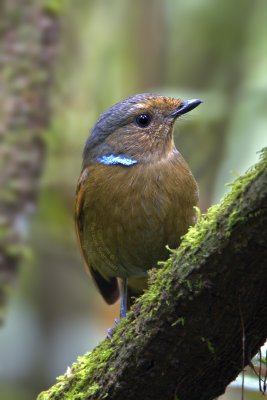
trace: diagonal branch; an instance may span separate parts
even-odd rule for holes
[[[267,150],[262,152],[261,161],[232,185],[232,190],[223,200],[220,205],[210,208],[206,216],[199,221],[184,238],[178,250],[173,251],[170,258],[159,271],[153,271],[151,275],[151,284],[148,290],[136,303],[129,314],[118,326],[111,341],[106,339],[93,351],[80,358],[65,375],[59,378],[59,382],[46,392],[40,394],[38,400],[55,399],[106,399],[113,400],[150,399],[209,400],[223,393],[226,387],[242,369],[243,364],[247,365],[267,336],[267,271],[266,267],[267,249],[266,245],[267,225]],[[242,349],[243,331],[245,335],[245,348]]]

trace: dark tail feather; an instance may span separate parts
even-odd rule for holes
[[[92,268],[90,268],[91,273],[95,282],[97,287],[105,300],[108,304],[114,304],[117,300],[119,298],[120,294],[119,286],[117,278],[113,277],[108,280],[105,279],[102,275]]]

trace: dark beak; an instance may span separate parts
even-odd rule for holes
[[[178,117],[186,113],[187,113],[195,108],[200,104],[202,103],[202,100],[196,99],[190,99],[192,100],[183,101],[179,108],[170,114],[169,117],[177,118]]]

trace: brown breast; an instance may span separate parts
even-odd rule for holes
[[[194,222],[195,214],[193,207],[197,204],[198,198],[197,185],[187,165],[179,153],[175,152],[164,160],[149,164],[139,164],[129,167],[114,165],[93,165],[88,167],[88,177],[86,183],[83,216],[83,240],[81,244],[87,259],[94,269],[98,271],[105,277],[145,276],[148,269],[157,265],[157,261],[166,259],[168,253],[166,249],[167,244],[173,248],[179,246],[180,238]]]

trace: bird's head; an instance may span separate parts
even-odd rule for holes
[[[179,99],[150,94],[139,94],[128,98],[113,106],[101,115],[86,142],[83,155],[83,166],[97,162],[101,162],[105,164],[115,164],[130,165],[141,162],[149,162],[153,160],[158,160],[164,157],[174,148],[172,131],[174,123],[178,117],[190,111],[199,105],[201,101],[196,99],[185,101]]]

